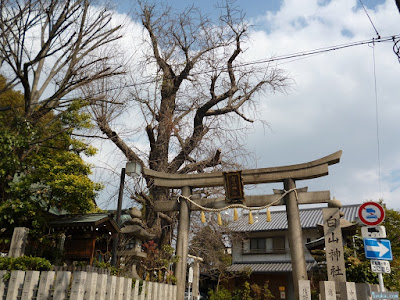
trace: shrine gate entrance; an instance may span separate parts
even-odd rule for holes
[[[242,184],[255,184],[283,182],[283,190],[270,195],[244,196],[245,207],[266,207],[270,205],[285,205],[287,214],[289,237],[289,242],[293,272],[294,292],[297,300],[299,297],[299,280],[307,280],[306,262],[304,252],[303,237],[299,214],[298,204],[305,204],[328,203],[328,207],[340,207],[340,201],[330,199],[330,191],[307,192],[306,189],[296,189],[296,181],[312,179],[328,175],[328,166],[339,162],[343,151],[339,151],[325,157],[310,162],[294,165],[266,168],[241,170],[241,176]],[[178,287],[177,300],[184,300],[189,234],[190,212],[207,208],[221,209],[236,204],[227,203],[225,198],[207,198],[194,200],[190,198],[192,188],[199,188],[225,186],[225,177],[223,172],[219,172],[195,174],[173,174],[158,172],[144,168],[143,173],[154,180],[154,185],[166,188],[181,189],[181,197],[176,201],[155,201],[155,211],[164,212],[179,211],[179,220],[176,253],[181,259],[177,264],[175,272]],[[239,208],[241,204],[237,204]]]

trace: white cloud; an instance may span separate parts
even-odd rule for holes
[[[261,114],[271,127],[266,129],[256,122],[254,133],[248,137],[248,148],[254,151],[258,160],[252,168],[295,164],[313,160],[342,149],[343,154],[340,164],[330,166],[330,175],[323,178],[300,182],[298,186],[309,186],[309,191],[330,190],[332,195],[346,204],[360,203],[366,200],[377,200],[382,197],[391,208],[400,209],[400,142],[398,135],[400,124],[400,102],[398,98],[398,89],[400,74],[400,65],[392,50],[393,42],[376,43],[374,49],[369,45],[357,46],[299,59],[279,62],[279,66],[288,72],[295,83],[286,94],[276,94],[261,98]],[[285,0],[278,12],[269,12],[263,16],[254,16],[252,20],[257,23],[251,35],[252,42],[247,45],[246,60],[250,61],[364,40],[377,37],[363,9],[355,9],[357,1],[341,0],[331,1],[325,5],[318,5],[318,1],[307,1]],[[388,0],[383,4],[367,11],[382,37],[397,34],[400,17],[394,1]],[[380,181],[379,175],[374,78],[373,51],[375,56],[377,88],[380,153]],[[125,37],[125,47],[129,48],[134,37]],[[130,33],[140,31],[139,26],[132,23]],[[114,156],[115,150],[108,144],[105,151]],[[119,155],[112,162],[118,165]],[[268,192],[268,188],[261,187],[262,192]],[[126,23],[133,22],[126,18]]]
[[[271,131],[264,132],[261,128],[256,128],[256,134],[250,138],[260,160],[257,165],[265,167],[310,161],[341,149],[343,153],[342,159],[339,165],[330,167],[330,175],[325,178],[301,183],[317,189],[330,189],[331,193],[346,204],[362,202],[369,199],[376,200],[383,197],[390,207],[400,209],[400,202],[396,201],[400,193],[394,186],[399,183],[400,177],[394,178],[392,174],[399,169],[399,155],[400,143],[396,137],[400,124],[398,94],[397,90],[400,67],[392,50],[393,42],[375,44],[375,56],[377,87],[381,177],[379,185],[378,147],[377,143],[376,104],[374,82],[373,45],[364,45],[331,52],[280,65],[296,80],[295,86],[286,94],[271,95],[264,103],[266,107],[264,116],[271,126]],[[268,13],[265,17],[266,32],[259,30],[253,33],[254,46],[249,48],[247,52],[252,60],[268,57],[273,54],[277,56],[377,37],[367,17],[362,9],[355,10],[356,1],[331,1],[327,6],[318,6],[316,2],[308,2],[306,7],[300,1],[285,1],[278,13]],[[393,1],[388,1],[374,10],[367,10],[381,36],[396,34],[400,17]],[[343,28],[352,33],[352,37],[342,34]]]

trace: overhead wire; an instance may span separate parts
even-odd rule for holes
[[[380,151],[380,145],[379,124],[379,119],[378,100],[377,83],[376,68],[375,49],[375,45],[372,46],[373,60],[373,70],[374,80],[375,100],[375,111],[376,131],[377,148],[378,164],[378,179],[379,193],[381,196],[381,172]]]
[[[389,42],[393,42],[393,39],[400,38],[400,34],[390,36],[375,38],[343,44],[336,45],[323,48],[318,48],[311,50],[289,54],[277,56],[265,59],[256,60],[242,63],[233,66],[233,69],[248,66],[258,64],[264,64],[268,63],[288,60],[296,58],[305,58],[309,56],[335,51],[347,48],[352,47],[374,43]],[[108,88],[108,89],[91,94],[91,96],[94,96],[106,93],[115,90],[138,86],[147,84],[151,84],[157,82],[156,78],[142,81],[126,84],[119,86]],[[216,71],[223,71],[227,70],[227,67],[219,68],[207,71],[195,72],[190,74],[191,76],[204,74],[211,73]],[[71,100],[73,99],[62,99],[65,101]]]
[[[369,15],[367,10],[366,9],[366,8],[363,3],[362,0],[359,0],[360,3],[364,10],[364,11],[366,14],[368,18],[376,33],[378,37],[379,40],[380,36],[380,35],[377,30],[370,16]]]
[[[380,144],[379,121],[379,115],[378,98],[377,81],[376,68],[375,47],[375,43],[372,43],[372,50],[373,68],[374,84],[375,106],[375,112],[376,134],[377,151],[378,173],[378,186],[380,198],[382,196],[381,191],[381,169],[380,148]],[[368,12],[363,3],[362,0],[359,0],[360,3],[364,10],[364,11],[377,35],[377,38],[380,39],[380,35],[377,29],[368,13]],[[393,42],[395,39],[395,37],[393,37]]]

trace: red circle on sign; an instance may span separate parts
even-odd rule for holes
[[[375,202],[365,202],[359,207],[358,214],[360,221],[367,225],[372,226],[380,224],[384,219],[385,217],[385,213],[383,207],[379,204]],[[368,206],[373,206],[379,210],[380,214],[380,215],[375,221],[371,221],[367,219],[367,218],[363,216],[363,211],[367,209]]]

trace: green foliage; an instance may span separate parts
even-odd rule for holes
[[[400,288],[400,263],[399,259],[400,251],[400,212],[392,209],[385,208],[385,220],[381,225],[385,226],[387,234],[387,238],[391,241],[393,256],[393,260],[391,263],[391,274],[383,274],[384,283],[386,288],[393,291],[398,291]],[[365,258],[365,253],[362,239],[360,235],[356,235],[353,243],[349,243],[345,249],[347,279],[350,281],[359,282],[366,282],[378,284],[378,280],[377,273],[373,273],[371,270],[370,261]]]
[[[233,299],[230,291],[223,287],[220,287],[218,290],[214,291],[215,290],[208,290],[209,300],[229,300]]]
[[[261,287],[255,283],[250,285],[250,288],[253,296],[255,300],[260,300],[262,299],[267,300],[275,298],[269,289],[269,281],[266,281],[264,285],[264,286]]]
[[[47,271],[51,269],[52,265],[47,259],[39,257],[25,256],[15,258],[9,257],[0,257],[0,270],[9,270],[7,271],[16,270],[21,270],[25,271],[26,270]]]
[[[0,112],[0,154],[0,228],[5,228],[10,235],[15,226],[22,226],[29,227],[31,235],[42,236],[46,226],[47,213],[51,210],[64,211],[71,213],[82,213],[95,211],[95,197],[102,186],[90,180],[87,176],[91,174],[90,165],[84,162],[80,154],[91,155],[95,154],[95,149],[84,142],[73,138],[72,131],[91,127],[89,115],[81,111],[88,103],[79,99],[73,101],[56,115],[50,111],[35,120],[25,114],[23,94],[12,90],[3,91],[6,84],[4,77],[0,76],[0,106],[11,108]]]
[[[103,269],[107,269],[109,270],[111,275],[118,275],[120,272],[122,270],[117,267],[113,266],[108,262],[99,261],[95,259],[93,262],[93,266],[99,268]]]
[[[378,283],[377,275],[371,272],[370,263],[369,261],[365,259],[363,244],[362,238],[355,236],[354,243],[352,241],[344,246],[344,255],[346,271],[346,277],[347,281],[352,282],[359,282]],[[313,269],[311,274],[313,281],[317,282],[322,281],[328,280],[327,275],[326,264],[322,263],[318,267]],[[318,262],[326,262],[325,251],[323,250],[312,250],[311,252],[314,258]]]
[[[243,285],[242,289],[238,290],[236,290],[234,294],[235,294],[234,298],[237,299],[239,299],[238,296],[243,300],[250,300],[254,299],[250,296],[251,290],[250,285],[248,281],[245,281]]]
[[[390,262],[391,268],[391,274],[383,274],[385,285],[389,290],[394,291],[400,291],[400,212],[393,209],[389,209],[385,208],[385,219],[382,225],[386,227],[387,237],[391,242],[393,257],[393,261]]]
[[[169,270],[170,265],[179,261],[179,257],[175,256],[173,247],[169,245],[162,245],[161,250],[160,250],[155,242],[151,240],[143,244],[144,253],[148,254],[146,258],[142,260],[140,267],[143,268],[142,273],[146,276],[146,280],[149,280],[159,282],[163,282],[165,277],[167,283],[171,283],[176,284],[176,277]]]
[[[230,291],[224,287],[219,287],[215,290],[208,290],[209,300],[228,300],[226,299],[233,300],[262,300],[260,299],[269,300],[275,298],[269,289],[269,281],[265,282],[264,286],[261,287],[255,283],[250,285],[250,283],[246,280],[243,285],[239,287],[232,291]]]
[[[372,272],[370,265],[370,261],[365,258],[363,243],[362,238],[355,236],[354,243],[350,243],[344,247],[346,274],[347,280],[351,282],[359,282],[378,283],[377,274]]]
[[[371,270],[370,260],[365,258],[365,252],[362,238],[359,232],[353,239],[349,239],[347,243],[344,247],[344,252],[347,281],[354,282],[364,282],[372,284],[378,284],[378,278],[377,273],[373,273]],[[391,263],[391,274],[383,274],[384,283],[386,288],[393,291],[397,291],[400,290],[400,262],[399,258],[400,252],[400,212],[392,209],[385,209],[385,220],[381,225],[385,226],[387,234],[387,238],[391,241],[393,256],[393,260]],[[318,281],[327,280],[326,267],[321,267],[312,272],[313,281]],[[325,261],[325,252],[321,250],[314,250],[312,253],[314,258],[319,262]]]

